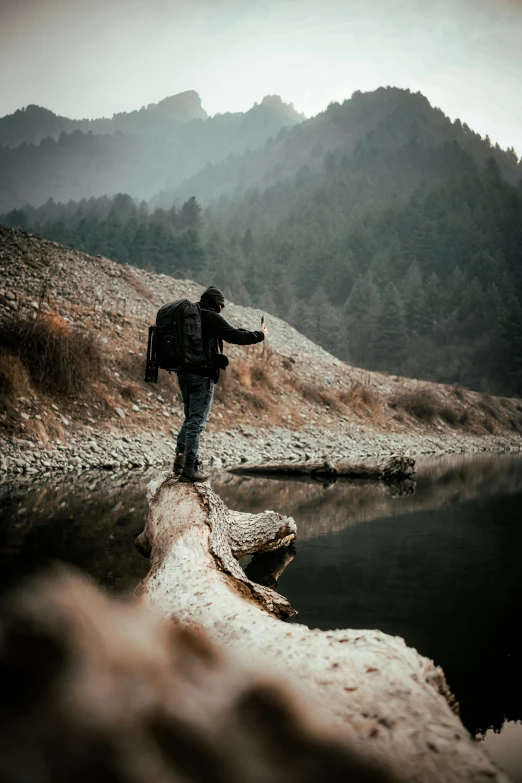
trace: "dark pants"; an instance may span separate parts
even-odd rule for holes
[[[198,455],[200,435],[205,428],[212,402],[214,390],[214,383],[212,379],[194,374],[178,374],[178,381],[184,406],[184,414],[185,418],[177,438],[177,451],[185,454],[186,463],[194,461]]]

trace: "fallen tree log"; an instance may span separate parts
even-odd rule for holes
[[[380,463],[362,462],[335,462],[326,460],[322,462],[307,461],[303,462],[269,462],[258,464],[242,464],[229,469],[229,472],[237,474],[294,476],[308,476],[321,479],[330,478],[375,479],[392,482],[410,478],[415,472],[415,459],[401,455],[394,455]]]
[[[288,688],[255,673],[247,661],[240,661],[215,647],[201,632],[193,632],[176,622],[165,622],[145,604],[108,599],[86,579],[66,572],[39,580],[3,604],[0,619],[0,779],[5,783],[78,783],[86,781],[113,783],[306,783],[398,783],[356,753],[350,751],[302,712]]]
[[[441,669],[409,647],[401,639],[373,630],[339,630],[325,633],[300,625],[280,622],[294,611],[284,597],[249,580],[234,556],[230,541],[233,537],[236,554],[242,550],[237,540],[240,527],[247,542],[245,550],[274,551],[296,535],[293,521],[273,513],[239,516],[229,510],[207,484],[191,485],[176,481],[172,475],[164,474],[148,486],[149,511],[145,528],[137,543],[151,554],[150,572],[137,589],[137,594],[166,618],[179,617],[184,624],[203,628],[212,640],[242,661],[247,660],[261,672],[284,678],[289,685],[298,690],[310,712],[330,729],[339,731],[347,744],[373,759],[392,776],[413,783],[454,783],[461,781],[506,781],[462,725]]]

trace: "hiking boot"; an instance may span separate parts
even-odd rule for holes
[[[179,476],[182,473],[185,462],[185,455],[181,452],[176,454],[175,459],[173,465],[173,470],[174,474]]]
[[[205,473],[201,470],[200,464],[197,459],[192,463],[186,462],[180,476],[180,481],[189,482],[201,482],[205,481],[209,478],[209,474]]]

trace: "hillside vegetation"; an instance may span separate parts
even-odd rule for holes
[[[175,433],[180,423],[181,409],[176,381],[164,372],[158,386],[143,383],[147,328],[161,304],[183,296],[196,299],[203,288],[195,283],[117,264],[103,257],[93,258],[15,230],[0,229],[0,326],[3,344],[0,353],[0,428],[4,433],[32,435],[47,443],[77,429],[121,428],[128,436],[138,432]],[[269,318],[269,343],[246,349],[226,346],[232,363],[218,386],[210,424],[210,430],[242,427],[328,428],[337,433],[352,433],[362,425],[377,433],[459,433],[463,436],[522,432],[522,407],[517,400],[494,398],[459,387],[422,383],[380,373],[368,373],[342,363],[278,318]],[[232,323],[252,328],[259,323],[260,311],[228,304],[227,316]],[[47,355],[50,366],[41,371]]]
[[[512,150],[504,152],[456,121],[452,123],[422,96],[395,89],[384,89],[330,106],[325,113],[279,135],[256,150],[206,168],[183,189],[191,197],[174,205],[164,196],[147,205],[124,195],[17,209],[0,218],[4,224],[24,228],[76,248],[150,270],[204,282],[213,279],[231,299],[281,317],[336,356],[356,366],[447,383],[459,383],[493,395],[522,393],[522,187],[514,183],[522,168]],[[197,200],[232,191],[202,210]]]
[[[39,107],[32,107],[0,119],[0,210],[5,211],[28,204],[38,205],[50,198],[65,201],[86,197],[127,192],[137,199],[150,198],[159,191],[181,185],[184,179],[195,174],[209,162],[218,161],[233,153],[241,153],[250,146],[257,147],[283,127],[294,125],[303,119],[296,111],[276,96],[269,96],[245,113],[227,113],[208,118],[196,93],[186,93],[165,100],[136,112],[116,115],[111,119],[77,121],[59,117]]]

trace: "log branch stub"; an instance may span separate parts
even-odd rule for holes
[[[152,557],[151,570],[155,569],[165,552],[192,521],[191,516],[197,520],[196,529],[206,528],[205,534],[208,538],[208,555],[212,556],[216,571],[231,578],[230,585],[244,596],[250,597],[268,612],[284,620],[296,614],[287,599],[268,587],[250,581],[236,558],[259,552],[269,552],[288,545],[296,537],[296,526],[294,520],[272,511],[267,511],[257,515],[239,512],[231,512],[206,483],[196,484],[181,483],[170,474],[161,473],[158,479],[150,483],[147,492],[149,512],[145,529],[137,538],[136,545],[139,551]],[[169,510],[172,515],[169,522],[165,516]],[[188,512],[188,518],[182,517],[185,507]],[[193,515],[196,508],[201,513]],[[183,543],[180,536],[178,542]]]

